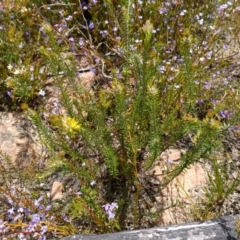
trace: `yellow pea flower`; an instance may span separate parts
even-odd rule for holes
[[[73,118],[69,117],[65,117],[62,121],[62,125],[65,131],[69,133],[73,133],[75,131],[79,131],[81,129],[81,125]]]

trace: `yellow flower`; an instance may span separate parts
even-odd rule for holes
[[[20,107],[21,107],[21,109],[25,111],[26,110],[29,108],[27,103],[22,103]]]
[[[71,133],[75,131],[79,131],[81,127],[81,126],[75,119],[70,117],[67,117],[62,120],[62,125],[65,131]]]

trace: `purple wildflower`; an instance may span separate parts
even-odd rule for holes
[[[40,96],[45,96],[45,91],[41,89],[40,89],[38,93]]]
[[[40,209],[41,207],[41,210],[43,205],[39,203],[43,200],[43,196],[41,196],[36,200],[34,202],[34,206]]]
[[[102,37],[102,38],[106,38],[107,34],[108,34],[107,30],[102,31],[101,29],[100,33]]]
[[[163,14],[168,12],[168,9],[164,7],[160,9],[159,10],[159,14]]]
[[[94,24],[95,23],[91,22],[89,24],[89,29],[93,29],[94,28]]]
[[[8,210],[8,212],[11,216],[12,215],[15,213],[14,208],[12,208]]]
[[[34,223],[39,223],[41,219],[41,216],[38,214],[34,214],[33,213],[31,222]]]
[[[26,239],[23,233],[19,233],[21,234],[18,234],[18,239],[21,240],[25,240]]]
[[[12,94],[11,91],[7,91],[7,95],[11,98],[12,98]]]
[[[114,203],[108,204],[108,203],[104,205],[101,206],[104,208],[105,212],[108,216],[108,218],[109,220],[114,218],[115,216],[115,210],[118,209],[118,204],[113,202]]]
[[[66,21],[71,21],[73,18],[71,15],[69,16],[66,18],[65,17]]]
[[[204,84],[204,88],[208,90],[208,89],[212,89],[210,88],[212,87],[210,83],[206,82]]]
[[[94,181],[91,181],[90,185],[93,186],[96,184],[96,180],[92,180]]]
[[[0,233],[3,233],[7,231],[8,229],[9,228],[5,226],[5,222],[2,222],[4,221],[0,219]]]
[[[220,117],[222,117],[223,119],[227,119],[232,115],[226,110],[221,110],[219,113]]]
[[[41,227],[41,235],[44,235],[47,231],[47,226],[45,225]]]
[[[53,207],[51,205],[47,205],[49,206],[46,206],[45,210],[48,211]]]
[[[92,68],[91,67],[90,72],[91,72],[95,74],[96,73],[96,69]]]
[[[219,13],[220,12],[227,8],[229,6],[226,4],[224,4],[222,5],[218,8]]]
[[[46,236],[40,235],[42,236],[39,236],[38,240],[46,240]]]
[[[64,216],[63,220],[67,222],[70,222],[69,218],[66,216]]]

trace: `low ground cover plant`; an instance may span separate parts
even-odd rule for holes
[[[210,158],[221,145],[221,139],[239,124],[239,85],[228,72],[239,64],[235,55],[239,54],[232,51],[234,41],[238,42],[240,5],[235,1],[190,1],[186,0],[156,1],[127,0],[115,1],[102,0],[76,1],[36,1],[2,1],[0,8],[0,53],[0,105],[1,111],[22,111],[30,118],[36,126],[49,156],[47,164],[35,172],[36,189],[28,189],[26,184],[31,175],[26,168],[19,175],[23,185],[15,186],[11,179],[11,175],[7,170],[2,171],[4,186],[0,188],[6,208],[1,215],[0,234],[21,239],[42,239],[67,236],[76,233],[105,233],[128,229],[128,224],[134,229],[140,228],[146,216],[150,218],[150,227],[157,223],[164,206],[160,206],[155,214],[141,208],[141,199],[144,191],[151,188],[148,179],[154,179],[154,174],[150,171],[162,153],[177,142],[187,138],[191,142],[179,165],[164,173],[162,180],[159,184],[159,191],[171,181],[198,160]],[[46,194],[42,196],[44,181],[57,172],[71,173],[80,183],[79,192],[73,192],[67,202],[60,201],[56,203],[51,202]],[[215,177],[209,177],[211,189],[217,193],[218,200],[207,194],[209,212],[220,213],[214,207],[219,199],[224,202],[237,185],[236,178],[225,193],[217,163],[213,162]],[[54,111],[49,111],[44,104],[47,98],[47,84],[56,87],[58,100],[54,103]],[[91,72],[97,76],[95,80],[87,84],[78,80],[86,72]],[[77,60],[79,56],[88,60],[87,67],[80,64]],[[12,162],[4,154],[1,162]]]

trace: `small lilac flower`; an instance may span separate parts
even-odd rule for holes
[[[161,15],[168,12],[168,9],[164,7],[160,9],[159,10],[159,14],[161,14]]]
[[[39,236],[38,240],[46,240],[46,236],[40,235],[42,236]]]
[[[93,29],[94,28],[94,24],[95,23],[91,22],[89,24],[89,29]]]
[[[229,47],[229,45],[225,44],[223,44],[223,47],[226,51]]]
[[[218,9],[218,11],[221,11],[227,8],[228,6],[228,4],[225,4],[221,5]]]
[[[32,219],[28,226],[26,230],[29,231],[34,231],[35,228],[37,223],[39,223],[41,220],[41,216],[38,214],[33,214],[32,217]]]
[[[16,221],[20,218],[21,218],[21,216],[23,215],[19,214],[15,216],[13,220]]]
[[[18,239],[21,240],[25,240],[26,239],[23,233],[19,233],[21,234],[18,234]]]
[[[15,213],[14,208],[12,208],[8,210],[8,213],[11,215]]]
[[[225,10],[228,8],[229,5],[228,4],[225,4],[221,5],[217,10],[219,15],[220,13],[221,15],[225,13],[225,15],[226,17],[228,14],[227,15]]]
[[[113,202],[114,203],[108,204],[108,203],[104,205],[101,206],[104,208],[105,212],[108,216],[108,218],[109,220],[114,218],[115,216],[115,210],[118,209],[118,204]]]
[[[221,110],[219,113],[220,116],[224,119],[226,119],[230,117],[231,115],[228,111],[224,110]]]
[[[66,216],[64,216],[63,220],[66,222],[70,222],[69,218]]]
[[[80,47],[84,46],[84,43],[83,38],[80,38],[78,43],[80,46]]]
[[[95,58],[95,63],[98,63],[96,64],[100,63],[100,58]]]
[[[59,12],[62,17],[64,13],[64,10],[60,10]]]
[[[70,37],[69,40],[70,42],[74,42],[75,41],[73,37]]]
[[[198,22],[200,25],[203,25],[204,20],[203,19],[199,19]]]
[[[29,222],[31,223],[29,223],[27,228],[26,229],[27,231],[32,232],[35,230],[36,224],[35,222],[31,221]]]
[[[45,225],[41,227],[41,234],[44,235],[47,231],[47,226]]]
[[[93,186],[96,184],[96,180],[92,180],[94,181],[91,181],[90,185]]]
[[[106,38],[107,34],[108,34],[107,30],[102,31],[101,29],[100,31],[100,35],[101,33],[102,38]]]
[[[46,206],[45,210],[48,211],[53,207],[51,205],[47,205],[49,206]]]
[[[160,73],[164,73],[166,70],[165,66],[160,66],[159,65],[158,70]]]
[[[210,83],[206,82],[205,81],[204,88],[208,90],[209,89],[212,87]]]
[[[5,226],[5,222],[2,222],[4,221],[0,219],[0,233],[3,233],[7,231],[8,229],[9,228]]]
[[[183,10],[180,12],[180,16],[184,16],[187,11],[188,10]]]
[[[40,222],[41,220],[41,218],[39,214],[33,214],[32,216],[31,223],[35,224]]]
[[[28,31],[25,31],[24,33],[26,37],[30,37],[28,36],[30,35]]]
[[[34,202],[34,206],[38,208],[39,208],[40,204],[40,200],[41,202],[43,200],[43,196],[41,196],[36,200]]]
[[[24,213],[26,214],[30,214],[31,212],[28,208],[24,208]]]
[[[11,91],[7,91],[7,95],[11,98],[12,98],[12,94]]]
[[[95,74],[96,73],[96,69],[92,68],[91,67],[90,72],[91,72]]]
[[[45,91],[44,91],[41,89],[40,89],[38,94],[42,96],[45,96]]]
[[[21,206],[17,211],[21,213],[25,212],[24,211],[24,210]]]
[[[71,21],[73,18],[71,15],[66,18],[64,19],[67,21]]]

